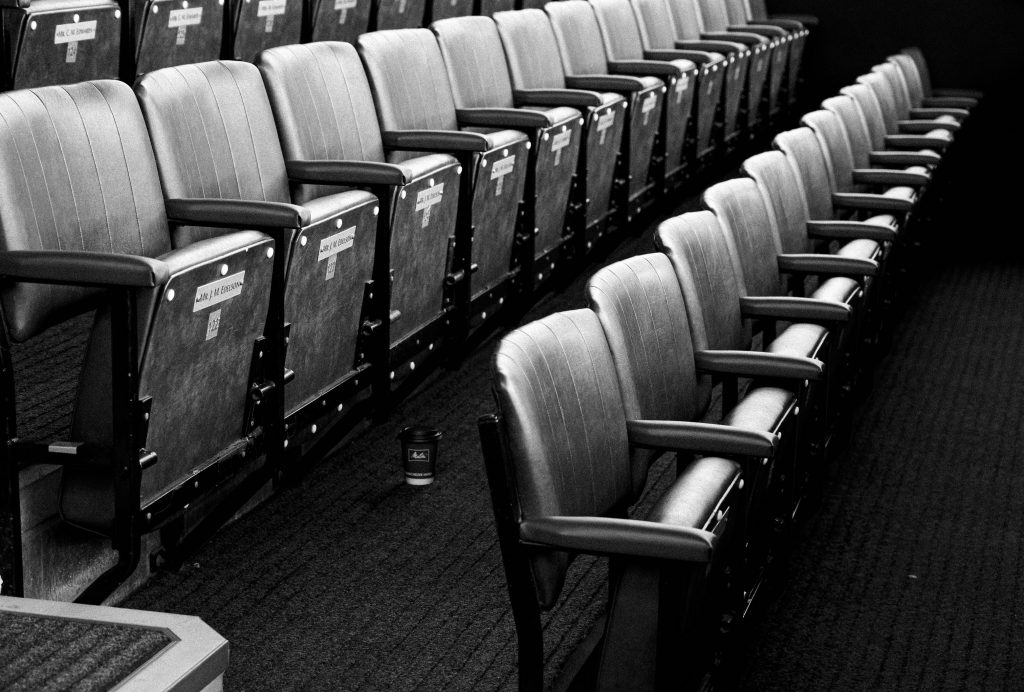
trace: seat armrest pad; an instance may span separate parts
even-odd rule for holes
[[[775,353],[735,350],[700,350],[695,353],[695,363],[698,370],[713,374],[721,374],[737,376],[793,380],[801,382],[805,380],[816,381],[822,378],[824,371],[824,363],[818,359]]]
[[[698,529],[630,519],[584,516],[554,516],[522,520],[519,526],[519,540],[548,547],[591,554],[661,559],[701,563],[710,562],[717,540],[714,534]]]
[[[488,139],[479,133],[450,130],[395,130],[381,132],[384,147],[389,149],[440,152],[484,152],[489,150]]]
[[[895,240],[897,233],[895,228],[885,225],[853,220],[809,220],[806,225],[808,237],[820,239],[848,240],[865,239],[881,242],[891,242]],[[780,260],[780,269],[782,264]]]
[[[636,92],[645,90],[644,83],[638,78],[625,75],[594,75],[582,75],[566,76],[566,84],[571,88],[600,91],[621,92]]]
[[[603,102],[602,97],[598,92],[580,89],[541,89],[520,89],[512,91],[514,102],[518,105],[547,106],[565,106],[578,108],[597,107],[601,106]]]
[[[751,45],[760,45],[769,43],[769,37],[763,35],[759,33],[745,30],[745,27],[728,27],[727,32],[712,35],[708,34],[705,36],[721,38],[731,37],[738,41]]]
[[[169,267],[161,260],[140,256],[117,253],[49,250],[19,250],[0,252],[0,277],[22,281],[81,286],[148,288],[165,284],[170,276]]]
[[[850,318],[852,311],[850,306],[842,303],[810,298],[783,296],[741,296],[740,301],[741,314],[745,317],[759,319],[763,318],[790,321],[814,323],[846,323]]]
[[[966,98],[974,100],[976,102],[980,102],[984,96],[984,91],[974,89],[952,88],[936,88],[932,87],[930,98]]]
[[[850,277],[859,278],[866,276],[873,276],[877,273],[878,265],[874,260],[864,258],[822,254],[785,254],[778,256],[778,269],[784,273],[792,273]]]
[[[922,151],[918,152],[886,151],[874,151],[869,153],[869,163],[888,166],[911,166],[915,165],[934,166],[942,162],[941,156],[933,152]]]
[[[286,168],[289,179],[296,182],[323,184],[354,185],[402,185],[411,182],[401,167],[390,163],[352,160],[297,160],[286,162]]]
[[[902,134],[925,134],[934,130],[946,130],[950,132],[955,132],[960,129],[960,124],[945,121],[931,120],[901,120],[897,122],[897,131]]]
[[[733,41],[718,41],[710,40],[706,41],[698,40],[677,40],[674,45],[679,49],[716,52],[726,54],[737,52],[743,52],[748,50],[744,44]]]
[[[834,206],[841,209],[854,209],[889,212],[903,212],[910,211],[914,204],[911,200],[868,193],[833,193],[832,198]]]
[[[800,21],[792,18],[788,18],[777,16],[772,16],[766,19],[760,18],[754,20],[754,24],[765,26],[776,26],[791,31],[800,31],[805,29],[804,24]]]
[[[294,204],[275,202],[209,198],[172,198],[165,201],[168,218],[171,223],[217,227],[226,227],[244,229],[299,229],[309,224],[311,216],[308,209]]]
[[[688,60],[698,66],[713,63],[720,60],[710,53],[706,51],[675,49],[662,49],[658,50],[651,50],[645,51],[645,58],[654,61],[668,61],[680,59]]]
[[[898,134],[894,135],[885,135],[885,146],[900,149],[945,149],[951,144],[950,140],[939,137],[924,135],[917,135]]]
[[[879,185],[919,187],[926,185],[930,180],[930,176],[922,173],[892,169],[853,169],[853,179],[855,183]]]
[[[764,23],[753,23],[755,24],[734,25],[727,27],[729,31],[741,31],[765,36],[771,38],[783,38],[787,36],[788,32],[781,27]]]
[[[949,107],[936,107],[926,107],[910,108],[910,118],[923,120],[936,119],[940,116],[948,115],[953,117],[959,121],[962,121],[968,118],[970,114],[966,109]]]
[[[774,457],[779,440],[778,435],[768,432],[742,429],[724,425],[684,421],[644,420],[631,420],[626,423],[630,443],[637,447],[679,452],[689,452],[707,455]]]
[[[504,129],[531,129],[548,127],[551,123],[545,114],[541,111],[511,108],[468,108],[456,110],[456,117],[460,126],[471,126],[494,127]]]
[[[638,76],[679,77],[683,72],[679,67],[669,62],[654,60],[630,60],[626,61],[609,61],[608,65],[610,74],[622,74]]]
[[[964,96],[934,96],[922,98],[922,105],[927,108],[953,108],[965,110],[969,110],[978,106],[979,101],[975,98]]]

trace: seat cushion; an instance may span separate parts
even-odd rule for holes
[[[822,282],[819,286],[813,293],[811,297],[818,299],[842,303],[849,303],[856,295],[859,289],[859,283],[853,279],[846,277],[832,277]]]
[[[732,461],[716,457],[706,457],[697,460],[685,469],[670,489],[663,494],[648,516],[649,521],[683,527],[704,528],[715,519],[715,513],[728,493],[740,477],[740,466]]]
[[[815,357],[819,352],[829,331],[824,327],[819,325],[804,323],[795,323],[786,328],[778,337],[769,344],[766,350],[770,352],[803,357]]]
[[[738,404],[723,419],[724,424],[741,429],[765,432],[774,432],[780,428],[788,412],[796,400],[795,394],[789,390],[772,386],[751,386]]]
[[[885,197],[903,200],[913,203],[917,200],[917,193],[913,188],[906,186],[896,186],[887,189],[882,193]]]
[[[880,251],[880,247],[879,243],[873,240],[865,239],[857,239],[846,243],[840,247],[836,254],[840,256],[873,259],[877,257]]]

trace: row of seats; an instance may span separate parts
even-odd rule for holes
[[[264,48],[308,42],[341,41],[352,43],[366,31],[421,27],[439,19],[476,14],[488,16],[513,9],[542,8],[545,3],[534,0],[435,0],[306,0],[201,0],[6,0],[0,4],[0,21],[3,35],[0,88],[13,89],[118,77],[130,82],[143,73],[166,67],[218,59],[252,60]],[[796,81],[807,30],[796,21],[752,16],[743,0],[672,0],[664,7],[649,2],[635,3],[632,10],[604,20],[603,31],[612,60],[644,59],[643,51],[673,51],[685,46],[700,63],[702,73],[723,70],[734,62],[742,63],[728,71],[740,83],[750,61],[755,71],[766,73],[769,61],[773,67],[771,107],[775,113],[782,80],[787,78],[790,97],[796,94]],[[642,24],[640,34],[631,28],[634,11]],[[752,87],[751,103],[759,104],[759,87]],[[738,108],[738,91],[734,90],[729,112]],[[616,25],[621,18],[627,23],[609,35],[608,25]],[[789,77],[783,77],[788,60]],[[634,32],[625,38],[621,32]]]
[[[690,115],[716,123],[721,111],[718,72],[672,54],[614,57],[605,51],[622,28],[638,31],[629,0],[568,0],[533,9],[439,20],[429,28],[369,32],[352,43],[326,42],[281,46],[260,52],[255,62],[217,61],[163,68],[145,73],[134,86],[103,79],[0,93],[0,264],[5,350],[95,309],[69,439],[61,442],[17,438],[15,410],[4,406],[10,436],[3,465],[54,464],[63,468],[58,511],[66,524],[112,539],[120,559],[81,596],[99,601],[135,568],[143,535],[172,526],[163,540],[179,540],[186,508],[249,477],[266,480],[371,412],[381,414],[440,361],[504,320],[515,319],[559,274],[563,279],[604,238],[623,231],[698,159]],[[711,93],[711,108],[693,105],[696,90]],[[768,97],[746,107],[768,114]],[[16,374],[3,368],[11,392]]]
[[[729,654],[743,623],[789,548],[794,527],[821,495],[825,466],[835,455],[839,428],[850,420],[854,393],[867,385],[898,294],[898,284],[941,201],[942,179],[961,128],[968,122],[978,94],[931,97],[920,51],[910,49],[873,68],[773,140],[773,148],[745,159],[740,176],[711,186],[702,194],[703,209],[665,220],[656,228],[656,252],[616,262],[594,273],[587,286],[587,308],[557,313],[515,330],[501,341],[493,358],[493,382],[499,413],[481,417],[480,432],[517,632],[520,689],[540,689],[545,681],[542,612],[556,606],[571,562],[579,553],[609,557],[609,597],[602,639],[591,675],[596,689],[729,689]],[[662,453],[677,454],[676,475],[644,516],[629,512],[646,490],[652,463]],[[721,388],[721,411],[712,413],[712,391]]]

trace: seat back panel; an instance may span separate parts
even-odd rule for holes
[[[873,90],[866,84],[859,83],[841,88],[841,93],[852,98],[866,124],[872,150],[881,150],[885,149],[886,123],[885,116],[880,103]]]
[[[806,226],[808,215],[802,182],[781,151],[767,151],[749,158],[743,163],[743,171],[755,181],[766,204],[772,213],[783,253],[802,253],[811,251],[811,243],[807,235]]]
[[[871,137],[867,123],[860,108],[857,103],[852,97],[845,95],[840,95],[822,101],[822,107],[836,115],[841,121],[849,142],[854,166],[858,168],[866,168],[870,166],[870,153],[873,149],[871,142]]]
[[[591,5],[584,0],[559,0],[545,5],[545,11],[548,15],[559,46],[562,65],[566,75],[591,74],[606,74],[608,70],[606,53],[600,27]]]
[[[368,31],[373,0],[318,0],[311,11],[311,42],[332,41],[341,41],[354,44],[359,35]]]
[[[299,0],[230,0],[234,6],[234,35],[231,55],[235,60],[252,61],[260,51],[269,47],[299,43],[302,31],[303,11],[303,2]]]
[[[473,15],[474,0],[432,0],[430,7],[430,13],[431,21],[435,21],[448,18]]]
[[[140,29],[137,39],[136,76],[165,67],[216,60],[220,57],[223,25],[223,5],[215,0],[194,0],[183,7],[180,0],[149,0],[141,5]]]
[[[822,149],[826,153],[830,166],[831,178],[835,191],[848,192],[857,190],[853,180],[854,160],[850,142],[842,123],[838,116],[828,110],[820,110],[807,113],[801,118],[801,124],[810,127],[814,132]]]
[[[513,107],[512,88],[506,64],[504,50],[494,21],[487,17],[473,16],[436,21],[431,26],[441,51],[455,103],[457,108],[489,107]]]
[[[595,13],[604,43],[607,56],[611,60],[642,60],[644,56],[643,44],[636,18],[628,0],[590,0]]]
[[[379,31],[386,30],[414,28],[422,27],[426,5],[426,0],[374,0],[377,6],[376,13],[375,30]]]
[[[831,166],[826,153],[822,148],[812,130],[806,126],[779,133],[772,142],[776,148],[785,153],[788,161],[801,180],[806,198],[809,215],[812,220],[826,220],[834,218],[831,196],[833,189]]]
[[[587,197],[589,201],[586,208],[586,226],[589,227],[603,219],[611,203],[612,190],[615,179],[615,170],[628,115],[623,107],[626,101],[617,101],[593,110],[587,118],[585,139],[587,168]]]
[[[565,88],[565,81],[558,45],[551,24],[543,10],[535,9],[525,9],[520,11],[496,13],[494,18],[506,55],[509,73],[513,87],[522,89],[537,88]]]
[[[581,145],[582,129],[579,118],[574,118],[570,122],[548,128],[542,132],[537,144],[535,173],[536,179],[535,256],[540,257],[561,244],[565,230],[565,221],[568,203]],[[538,268],[546,275],[555,267],[542,267]]]

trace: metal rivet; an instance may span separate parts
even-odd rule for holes
[[[336,408],[337,411],[340,412],[343,410],[344,403],[339,403]]]
[[[266,254],[267,258],[273,258],[274,254],[274,248],[271,247],[266,250]]]
[[[484,158],[482,158],[481,161],[481,167],[486,167],[487,165],[487,160]]]
[[[527,150],[530,150],[532,147],[532,143],[528,142],[527,142],[525,146]]]
[[[116,9],[114,13],[115,19],[120,19],[121,15],[121,11],[120,9]]]
[[[543,141],[548,141],[549,137],[549,135],[548,133],[544,133],[543,138],[542,136]]]
[[[30,29],[34,31],[37,27],[37,22],[34,20],[30,22]]]
[[[457,167],[456,171],[458,175],[461,175],[463,171],[462,167],[461,165]]]
[[[373,210],[373,214],[374,216],[378,216],[379,214],[379,207],[377,206],[375,206]]]
[[[318,428],[316,424],[312,424],[310,428],[312,434],[314,434],[317,432]]]
[[[154,5],[152,8],[152,12],[155,14],[159,13],[159,7],[158,5]]]
[[[430,178],[428,181],[428,185],[429,187],[433,187],[435,183],[433,178]]]
[[[229,268],[227,264],[222,264],[220,268],[220,272],[221,276],[226,276],[229,270]]]
[[[663,94],[667,92],[667,87],[664,87],[664,85],[661,89],[661,93],[663,93]],[[671,83],[674,83],[675,80],[671,80]]]
[[[80,21],[80,17],[77,13],[73,15],[73,22],[77,22],[76,23]]]
[[[416,369],[416,365],[414,361],[410,361],[409,365],[409,369],[412,371],[414,371]]]
[[[504,298],[502,297],[500,298],[499,299],[499,305],[503,305],[504,303]]]
[[[738,485],[738,489],[742,490],[744,487],[745,483],[743,479],[740,479]]]
[[[722,510],[718,510],[716,514],[716,519],[717,521],[721,521],[724,517],[724,513]]]
[[[542,281],[543,279],[543,275],[542,273],[538,273],[537,275],[537,279],[538,281]]]
[[[481,318],[484,319],[488,318],[487,317],[487,312],[482,312],[481,314]]]
[[[578,122],[579,125],[582,126],[583,126],[585,121],[584,120],[583,118],[580,118]]]
[[[182,4],[182,8],[186,8],[187,9],[189,5],[187,0],[183,0]]]
[[[300,245],[303,247],[307,246],[308,240],[307,236],[304,235],[300,237]]]
[[[175,294],[175,292],[173,288],[172,289],[168,289],[166,293],[167,299],[169,302],[174,300]]]
[[[149,420],[150,416],[149,412],[145,412],[143,416],[144,420]]]
[[[624,110],[628,108],[628,102],[623,102],[622,106]]]
[[[389,376],[391,380],[394,380],[395,378],[395,372],[393,371],[391,371]]]
[[[283,447],[286,448],[288,447],[289,443],[289,441],[288,440],[284,440],[283,443]]]
[[[407,193],[406,190],[403,189],[400,193],[400,197],[401,199],[405,199],[407,197]]]
[[[507,148],[503,150],[503,152],[502,156],[508,156],[508,150]]]
[[[343,222],[341,218],[337,218],[335,221],[335,227],[339,229],[343,227]]]

